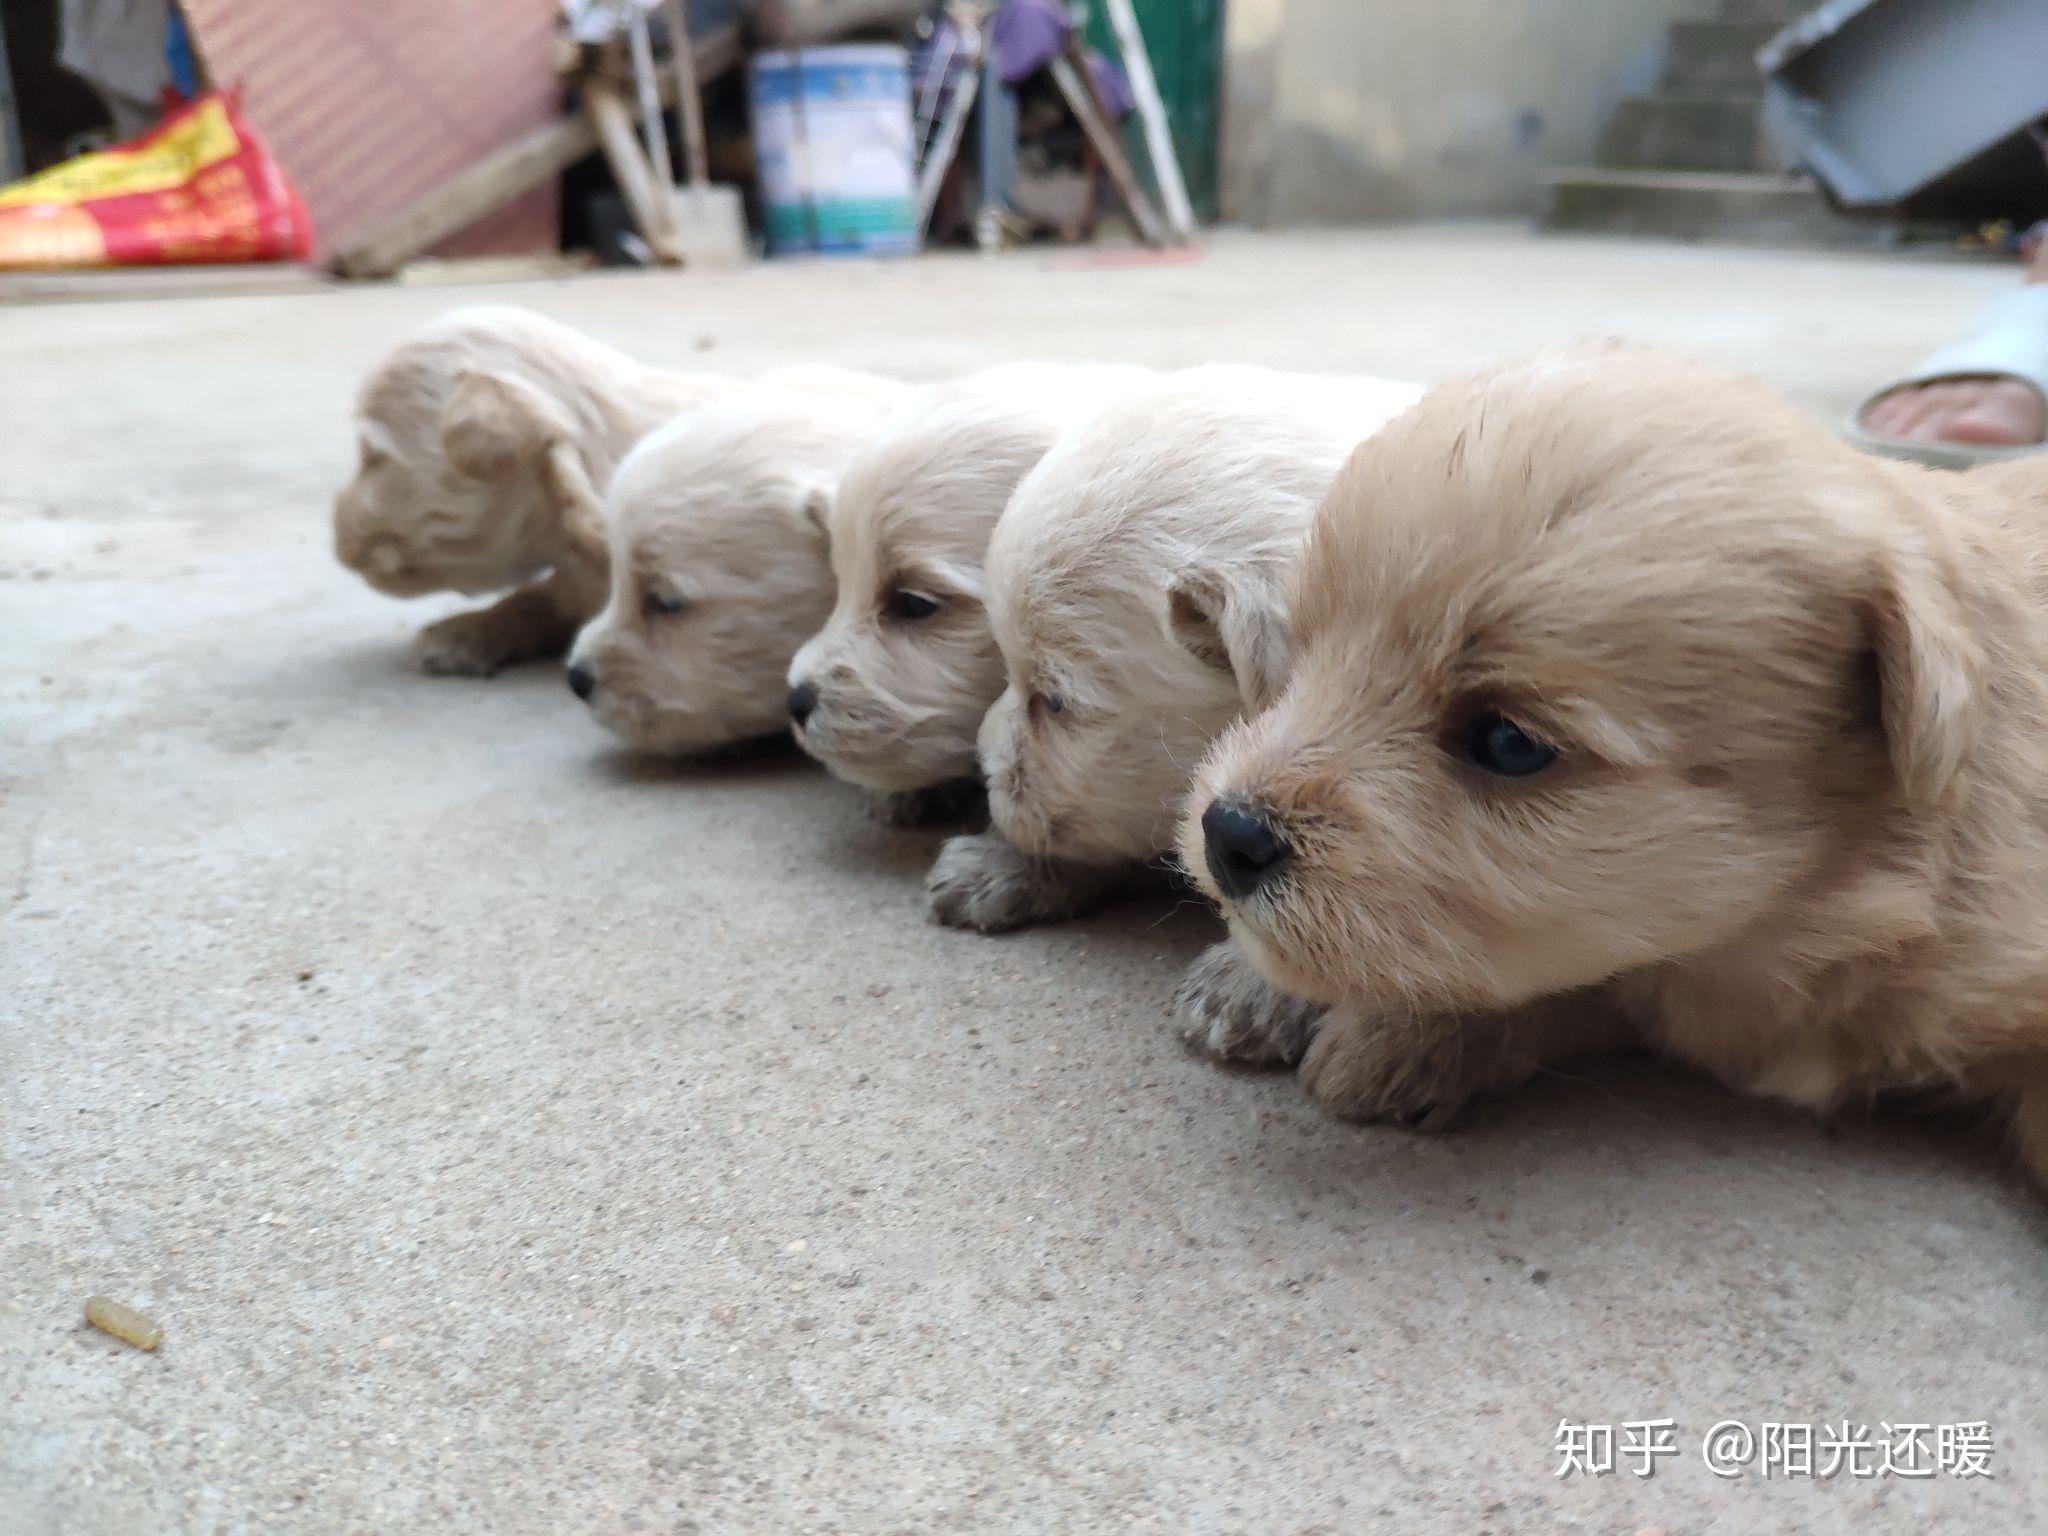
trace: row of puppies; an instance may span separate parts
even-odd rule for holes
[[[686,754],[792,727],[805,749],[841,777],[877,792],[889,820],[922,825],[975,804],[983,768],[993,829],[948,841],[928,881],[939,920],[989,933],[1086,912],[1170,850],[1179,798],[1209,742],[1272,687],[1285,646],[1284,582],[1315,503],[1360,435],[1414,401],[1414,386],[1218,365],[1169,375],[1123,366],[1008,365],[924,389],[831,368],[784,370],[749,384],[657,373],[529,313],[460,311],[398,350],[363,391],[360,467],[336,507],[338,554],[382,591],[489,591],[531,580],[486,610],[441,621],[421,634],[419,657],[431,670],[482,672],[572,643],[567,676],[597,720],[637,749]],[[1194,970],[1182,1004],[1201,1032],[1303,1014],[1222,944]]]
[[[895,386],[818,375],[749,387],[852,401],[843,458],[826,449],[725,535],[741,557],[722,565],[680,529],[721,517],[690,485],[740,495],[749,434],[704,439],[683,419],[635,449],[610,487],[608,546],[592,496],[603,455],[570,472],[531,442],[519,460],[547,497],[575,501],[568,563],[608,569],[608,597],[572,662],[602,718],[649,746],[709,745],[689,662],[664,695],[631,680],[671,619],[712,608],[686,652],[792,650],[789,706],[804,745],[845,777],[900,796],[984,765],[995,831],[949,840],[931,877],[941,919],[991,929],[1071,913],[1098,899],[1122,867],[1174,844],[1233,929],[1191,972],[1181,999],[1196,1039],[1218,1057],[1297,1065],[1312,1093],[1343,1114],[1428,1121],[1582,1050],[1645,1044],[1753,1091],[1813,1106],[1906,1092],[1991,1108],[2010,1125],[2031,1173],[2048,1176],[2048,677],[2046,475],[2026,465],[1945,478],[1856,456],[1760,386],[1642,350],[1557,352],[1439,387],[1411,411],[1401,388],[1224,369],[1057,386],[1021,437],[1012,456],[949,453],[909,425],[1002,386],[994,375],[912,401]],[[730,614],[787,524],[833,576],[772,645]],[[768,727],[772,708],[712,709],[728,736]],[[452,464],[467,423],[450,415],[441,442]]]

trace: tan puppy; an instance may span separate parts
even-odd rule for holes
[[[988,556],[989,616],[1005,662],[1005,688],[982,724],[978,744],[998,832],[950,840],[929,877],[935,913],[943,922],[989,930],[1071,914],[1100,899],[1121,873],[1169,848],[1186,778],[1213,737],[1272,691],[1288,666],[1284,582],[1316,502],[1353,446],[1417,396],[1412,386],[1217,365],[1172,376],[1067,434],[1025,479],[999,522]],[[1274,997],[1227,946],[1218,946],[1193,973],[1184,1004],[1198,1033],[1257,1034],[1269,1009],[1301,1010]]]
[[[360,466],[333,506],[337,558],[380,591],[404,598],[448,589],[474,595],[518,588],[490,607],[426,627],[415,644],[415,659],[428,672],[488,676],[511,662],[560,652],[577,629],[601,604],[605,586],[602,531],[594,523],[596,494],[634,443],[660,423],[733,387],[721,378],[656,371],[543,316],[509,306],[481,306],[451,312],[399,347],[366,383],[356,413]]]
[[[1318,1028],[1301,1069],[1313,1093],[1350,1114],[1410,1114],[1514,1082],[1551,1057],[1631,1033],[1746,1090],[1816,1107],[1882,1092],[1933,1090],[2008,1112],[2035,1176],[2048,1173],[2048,531],[2048,465],[1949,478],[1860,456],[1761,386],[1650,351],[1592,348],[1545,355],[1442,387],[1354,456],[1318,516],[1296,604],[1295,670],[1279,701],[1221,741],[1195,783],[1180,846],[1267,977],[1292,992],[1338,1005]]]
[[[787,729],[784,675],[796,650],[822,623],[834,601],[825,525],[844,469],[909,395],[906,386],[873,378],[857,389],[843,376],[819,390],[763,381],[691,412],[650,435],[622,463],[606,495],[610,582],[608,604],[574,642],[568,680],[599,722],[638,750],[688,754]]]
[[[988,622],[983,564],[994,523],[1018,484],[1064,430],[1159,377],[1145,369],[1020,363],[991,369],[928,391],[858,455],[842,481],[830,517],[831,557],[838,593],[831,617],[791,663],[789,702],[799,744],[841,778],[896,797],[974,775],[976,730],[1003,685],[1003,662]]]

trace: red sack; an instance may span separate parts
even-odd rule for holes
[[[312,245],[312,225],[280,167],[240,117],[233,95],[214,91],[175,111],[153,129],[123,145],[70,161],[0,190],[0,270],[307,259]]]

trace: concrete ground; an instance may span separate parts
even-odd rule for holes
[[[2016,1532],[2042,1529],[2048,1219],[1963,1131],[1891,1121],[1824,1126],[1640,1062],[1559,1076],[1438,1139],[1327,1122],[1284,1079],[1225,1075],[1182,1052],[1166,1014],[1177,970],[1213,932],[1204,912],[1146,908],[994,941],[927,922],[919,878],[935,842],[871,825],[860,795],[793,759],[676,769],[613,753],[547,666],[479,684],[411,675],[407,635],[449,605],[379,599],[330,562],[325,502],[350,465],[350,391],[385,347],[468,290],[385,288],[324,295],[0,309],[0,1415],[0,1532],[1442,1532]],[[764,267],[725,277],[614,276],[495,290],[655,359],[740,370],[816,357],[928,376],[1018,356],[1257,362],[1430,377],[1528,345],[1597,332],[1661,339],[1764,372],[1830,414],[1946,336],[2013,279],[2002,267],[1560,241],[1467,229],[1217,240],[1195,264],[1136,270],[1044,256]],[[1991,1423],[1993,1480],[1716,1478],[1699,1447],[1716,1421],[1834,1423]],[[1654,1477],[1555,1478],[1559,1420],[1674,1420],[1678,1452]],[[82,1328],[81,1302],[99,1291],[153,1312],[167,1340],[148,1356]]]

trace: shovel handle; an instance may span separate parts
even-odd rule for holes
[[[689,31],[686,0],[665,0],[665,14],[671,39],[671,49],[677,84],[677,109],[683,137],[688,181],[698,188],[709,183],[708,156],[701,99],[695,66],[694,48]]]

